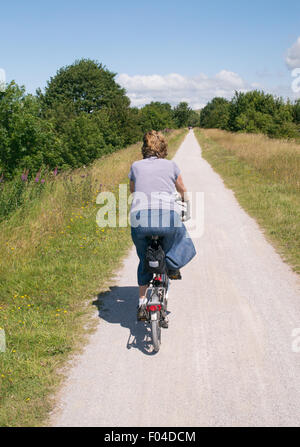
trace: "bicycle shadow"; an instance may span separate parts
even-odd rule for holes
[[[144,322],[137,322],[136,318],[138,299],[138,287],[128,286],[124,287],[116,286],[112,286],[109,291],[99,294],[97,298],[93,303],[98,309],[99,317],[111,324],[120,324],[123,328],[128,328],[130,332],[126,346],[129,349],[134,348],[139,349],[144,355],[154,355],[150,326]]]

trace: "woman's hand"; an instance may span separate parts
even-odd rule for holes
[[[183,182],[181,175],[179,175],[176,180],[175,185],[176,189],[180,195],[183,202],[189,201],[188,200],[187,191]]]

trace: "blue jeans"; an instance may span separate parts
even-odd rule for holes
[[[145,256],[147,247],[152,234],[161,237],[162,244],[166,257],[166,263],[168,268],[172,270],[179,269],[185,265],[195,256],[196,252],[193,242],[189,237],[186,229],[179,216],[175,211],[163,210],[152,210],[148,209],[135,212],[131,214],[131,231],[132,239],[136,247],[137,254],[140,260],[137,273],[138,281],[138,285],[145,285],[149,283],[153,275],[145,270]]]

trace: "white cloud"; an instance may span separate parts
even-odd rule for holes
[[[194,77],[186,77],[176,73],[172,73],[167,75],[138,75],[130,76],[124,73],[119,75],[116,80],[121,86],[125,88],[133,106],[141,106],[152,101],[168,102],[172,105],[175,105],[182,101],[187,101],[192,108],[197,109],[202,107],[215,96],[222,96],[229,99],[233,96],[235,90],[242,91],[250,90],[255,87],[249,84],[236,73],[227,70],[223,70],[214,76],[210,77],[202,73]]]
[[[290,49],[288,49],[286,59],[286,63],[289,69],[299,68],[300,66],[300,36]]]

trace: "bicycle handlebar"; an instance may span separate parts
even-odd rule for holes
[[[182,201],[182,199],[180,195],[177,195],[175,199],[175,201],[181,208],[181,218],[184,223],[190,219],[191,219],[191,204],[189,200],[185,201]]]

